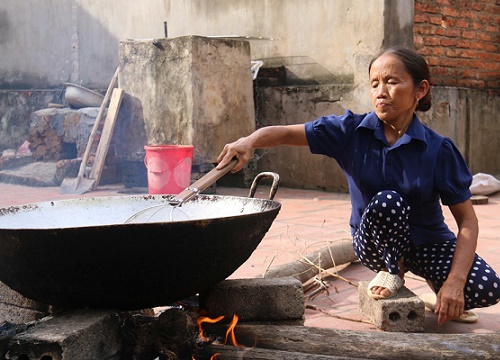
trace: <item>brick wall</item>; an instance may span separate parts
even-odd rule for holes
[[[431,68],[432,83],[441,86],[466,87],[476,89],[485,89],[497,94],[500,92],[500,2],[496,0],[415,0],[414,37],[415,49],[426,58]]]

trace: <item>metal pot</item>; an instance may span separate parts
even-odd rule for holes
[[[124,224],[127,218],[143,208],[162,203],[167,204],[173,199],[171,195],[97,197],[39,203],[0,209],[0,281],[27,297],[40,302],[63,307],[93,307],[129,310],[163,306],[207,290],[230,275],[249,258],[268,230],[281,208],[281,204],[271,199],[213,195],[198,195],[178,208],[165,207],[161,220],[153,219],[148,222]],[[250,197],[256,192],[253,184]]]
[[[96,92],[79,85],[70,83],[64,83],[65,91],[65,100],[70,106],[75,109],[79,109],[85,107],[100,107],[104,99],[104,96]]]

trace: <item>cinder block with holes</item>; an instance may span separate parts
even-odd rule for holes
[[[368,282],[360,282],[358,288],[358,294],[359,306],[363,314],[375,325],[381,330],[393,332],[423,332],[425,324],[425,304],[418,296],[405,287],[401,288],[396,296],[388,299],[377,300],[368,296],[367,291]]]
[[[13,336],[8,345],[8,359],[15,360],[37,359],[64,360],[95,359],[109,359],[116,358],[121,348],[120,329],[120,320],[117,312],[109,310],[96,310],[85,309],[67,311],[38,323],[27,330]]]

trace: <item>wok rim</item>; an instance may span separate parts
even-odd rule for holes
[[[158,200],[164,201],[167,206],[169,201],[175,198],[176,194],[141,194],[139,195],[131,195],[101,196],[44,201],[28,203],[0,208],[0,220],[2,216],[15,216],[16,213],[23,212],[35,211],[39,208],[46,212],[52,206],[56,206],[60,204],[79,204],[91,203],[94,201],[112,201],[118,199],[122,200],[133,199],[144,199],[146,205],[148,201],[155,201],[154,204],[150,204],[144,208],[160,204],[156,202]],[[172,223],[170,221],[160,222],[139,222],[86,225],[77,226],[27,227],[5,227],[0,224],[0,232],[7,231],[29,231],[38,230],[42,231],[71,229],[80,228],[100,228],[114,226],[146,226],[154,224],[159,225]],[[274,199],[270,199],[231,195],[207,194],[202,193],[191,198],[186,202],[197,201],[208,201],[211,199],[229,199],[243,201],[250,201],[266,203],[264,210],[251,213],[264,213],[281,209],[282,204]],[[210,217],[203,219],[184,220],[175,222],[186,224],[193,224],[213,219],[228,219],[241,217],[250,214],[237,215]]]

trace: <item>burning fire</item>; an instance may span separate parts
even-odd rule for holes
[[[235,335],[234,330],[239,319],[239,317],[235,314],[232,319],[226,332],[225,336],[224,345],[228,344],[228,338],[230,341],[230,345],[237,346],[243,346],[238,343]],[[220,316],[216,318],[212,319],[207,316],[201,316],[197,319],[197,323],[199,331],[199,336],[200,340],[205,341],[205,342],[211,340],[204,334],[202,324],[207,323],[211,324],[216,323],[224,319],[224,316]],[[221,353],[214,353],[210,359],[211,360],[216,360]]]
[[[203,331],[202,324],[205,323],[212,323],[210,324],[216,323],[220,321],[224,318],[224,316],[220,316],[214,319],[210,318],[206,316],[201,316],[197,319],[197,323],[199,332],[199,336],[202,341],[209,341],[209,338],[205,336]]]
[[[239,317],[235,314],[233,317],[233,318],[227,331],[226,332],[225,340],[224,344],[228,344],[227,343],[229,336],[231,340],[231,345],[236,346],[241,346],[236,340],[235,334],[234,333],[234,329],[239,319]]]

